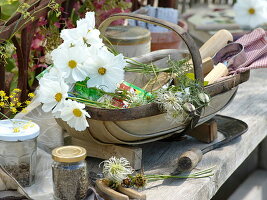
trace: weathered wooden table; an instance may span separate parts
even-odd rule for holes
[[[163,181],[158,181],[149,183],[143,193],[147,194],[147,200],[206,200],[211,199],[222,185],[267,135],[267,110],[266,106],[267,98],[267,80],[266,82],[267,72],[266,68],[259,70],[255,70],[251,72],[251,77],[249,81],[240,85],[238,93],[231,104],[224,110],[220,114],[226,115],[240,119],[246,122],[250,128],[241,138],[234,141],[225,147],[215,150],[204,155],[203,160],[199,163],[198,168],[202,170],[215,165],[214,176],[208,178],[180,180],[175,179],[171,179]],[[143,145],[143,165],[145,173],[150,174],[167,174],[175,171],[177,159],[181,153],[193,147],[203,147],[207,145],[199,142],[192,138],[184,141],[166,142],[156,142]],[[98,163],[100,159],[88,159],[88,163],[93,171],[99,171]],[[222,136],[219,136],[218,140],[222,139]]]
[[[220,114],[226,115],[240,119],[246,122],[249,126],[249,130],[240,138],[232,142],[227,146],[210,152],[204,155],[203,159],[196,168],[201,169],[205,169],[214,165],[214,176],[208,178],[180,180],[176,179],[170,179],[163,181],[158,181],[149,183],[143,193],[147,194],[147,200],[206,200],[211,199],[223,184],[244,161],[249,155],[261,142],[267,136],[267,110],[266,106],[267,98],[267,68],[251,71],[250,80],[239,86],[239,91],[231,104],[224,110]],[[188,150],[193,147],[203,147],[207,145],[192,138],[183,141],[163,142],[161,141],[143,145],[143,167],[146,174],[167,174],[173,172],[176,167],[177,159],[181,153]],[[60,145],[61,141],[56,135],[60,135],[59,127],[51,116],[46,115],[39,110],[32,112],[32,116],[25,117],[31,119],[40,125],[42,133],[39,139],[39,146],[49,148]],[[39,172],[37,175],[38,180],[35,186],[31,190],[31,194],[35,196],[35,199],[46,200],[52,199],[52,191],[51,168],[50,163],[51,159],[48,153],[45,159],[41,157],[38,167]],[[98,172],[102,169],[99,168],[100,159],[92,158],[87,158],[90,171]],[[46,170],[49,172],[45,174],[41,170]],[[218,140],[223,139],[220,134]],[[264,163],[267,167],[267,162]]]

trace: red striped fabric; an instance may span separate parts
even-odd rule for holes
[[[247,59],[246,62],[239,66],[235,66],[235,68],[232,68],[230,74],[234,74],[247,71],[247,70],[259,68],[267,68],[267,39],[266,41],[267,36],[266,32],[261,28],[256,29],[250,33],[245,35],[236,41],[238,43],[243,44]]]

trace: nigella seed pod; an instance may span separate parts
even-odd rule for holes
[[[194,105],[190,103],[185,103],[184,102],[183,107],[185,111],[190,113],[195,112],[196,109]]]
[[[136,188],[141,188],[145,187],[145,186],[147,183],[147,178],[142,174],[136,174],[133,178],[132,180],[133,184]]]
[[[122,181],[122,186],[125,187],[130,187],[132,184],[132,180],[128,177],[126,178]]]
[[[210,102],[210,100],[209,96],[205,93],[199,93],[198,96],[199,100],[203,103],[205,103],[205,104]]]

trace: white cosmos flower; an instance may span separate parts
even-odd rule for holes
[[[95,13],[93,12],[87,12],[85,16],[86,17],[77,21],[77,27],[79,27],[85,25],[86,25],[87,29],[91,29],[95,28]]]
[[[47,78],[49,80],[57,81],[62,80],[64,76],[62,72],[57,68],[50,66],[51,67],[46,69],[49,71],[46,72],[40,80],[39,82],[41,86],[44,83],[42,82],[46,82]]]
[[[70,47],[75,46],[93,45],[93,44],[101,46],[103,46],[102,40],[100,37],[100,31],[96,29],[88,29],[85,23],[81,26],[76,28],[70,29],[66,29],[62,30],[60,35],[63,40],[64,40],[64,46]],[[60,46],[61,48],[63,45]]]
[[[263,0],[238,0],[236,4],[234,5],[235,17],[235,21],[240,25],[246,27],[244,26],[249,26],[250,28],[254,28],[267,22],[267,1]]]
[[[56,81],[42,78],[40,81],[40,88],[39,88],[37,97],[38,97],[40,102],[43,103],[42,109],[46,112],[52,111],[54,113],[64,108],[64,103],[67,96],[68,96],[67,93],[69,89],[69,87],[63,80],[63,79]]]
[[[60,48],[53,50],[51,54],[53,59],[54,67],[58,69],[62,72],[66,82],[71,83],[84,80],[88,75],[87,72],[85,62],[88,58],[89,53],[87,47],[75,46],[76,47],[68,48]]]
[[[114,92],[117,87],[117,83],[121,82],[124,78],[124,68],[126,64],[126,62],[122,54],[120,54],[116,56],[114,55],[110,52],[105,50],[99,49],[94,48],[95,52],[94,53],[94,59],[89,59],[87,60],[88,66],[88,77],[91,77],[90,78],[87,82],[87,87],[95,87],[103,89],[105,91],[110,92]]]
[[[86,119],[86,117],[90,117],[90,115],[84,110],[85,106],[84,104],[76,102],[77,101],[68,100],[66,101],[65,102],[64,108],[63,110],[62,108],[61,115],[62,120],[66,121],[69,126],[77,130],[78,131],[84,131],[89,125]]]
[[[64,41],[64,45],[68,47],[74,46],[93,45],[98,45],[99,47],[104,46],[100,37],[100,31],[97,29],[95,29],[95,19],[94,12],[87,12],[85,18],[81,19],[77,21],[77,28],[70,29],[66,29],[62,30],[60,35],[61,37]]]

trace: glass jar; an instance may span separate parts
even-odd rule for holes
[[[55,199],[60,200],[80,200],[85,198],[86,196],[89,185],[89,182],[86,163],[84,159],[86,158],[86,151],[84,148],[77,146],[66,146],[57,148],[52,151],[52,157],[54,161],[52,165],[53,181],[54,195]]]
[[[0,164],[24,187],[31,186],[34,182],[36,167],[37,138],[39,134],[40,130],[39,126],[32,122],[24,120],[13,119],[11,120],[0,120]]]
[[[150,52],[151,44],[151,34],[149,30],[148,29],[137,26],[111,26],[106,29],[105,35],[109,41],[108,45],[112,44],[112,45],[116,50],[124,55],[124,56],[129,57],[135,57],[143,55]]]

